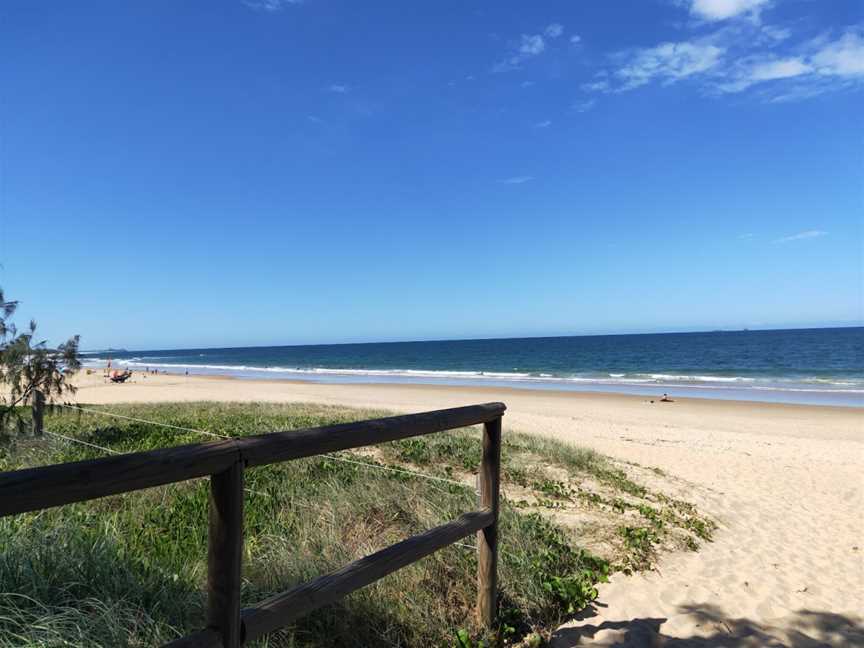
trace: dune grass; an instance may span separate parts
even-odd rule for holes
[[[596,453],[553,441],[511,433],[505,429],[503,455],[500,575],[500,627],[485,636],[474,620],[476,556],[470,546],[452,546],[308,616],[256,646],[449,646],[482,640],[498,644],[535,643],[596,596],[596,585],[613,569],[643,569],[668,537],[686,538],[682,546],[691,548],[710,535],[711,523],[686,504],[646,490],[614,464]],[[192,481],[0,519],[0,646],[152,646],[203,627],[207,540],[207,480]],[[247,471],[246,480],[243,602],[245,606],[476,508],[473,480],[480,457],[479,430],[463,430],[385,444],[376,448],[337,455],[363,464],[396,466],[447,477],[465,485],[449,484],[343,462],[325,455]],[[387,413],[314,405],[189,403],[109,407],[104,410],[148,420],[237,436],[379,417]],[[197,434],[144,423],[60,410],[46,416],[46,429],[122,452],[128,452],[208,440]],[[102,456],[102,452],[48,436],[43,440],[21,440],[0,450],[0,471]],[[563,511],[587,511],[609,522],[601,533],[610,537],[597,553],[584,548],[594,525],[580,526],[580,534],[555,516]]]

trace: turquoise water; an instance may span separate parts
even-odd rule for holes
[[[111,354],[115,365],[182,373],[227,375],[252,378],[281,378],[328,382],[411,382],[464,385],[493,385],[523,388],[621,392],[654,395],[666,392],[671,395],[752,400],[864,406],[864,327],[847,328],[559,337],[202,349],[159,350],[87,354],[87,363],[100,365]]]

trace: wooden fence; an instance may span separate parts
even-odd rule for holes
[[[477,612],[482,623],[489,628],[495,620],[497,589],[497,534],[499,503],[501,420],[506,407],[503,403],[491,403],[293,431],[235,438],[16,471],[0,473],[0,517],[202,477],[210,475],[207,604],[207,628],[167,644],[172,647],[237,647],[288,625],[299,618],[467,536],[477,532],[478,568]],[[248,468],[480,424],[484,425],[479,481],[479,510],[463,514],[459,518],[388,547],[323,576],[266,599],[255,606],[241,610],[240,595],[242,569],[244,473]]]

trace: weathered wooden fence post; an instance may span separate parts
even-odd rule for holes
[[[482,451],[482,457],[479,474],[480,498],[480,506],[491,510],[493,514],[493,523],[477,532],[478,562],[478,594],[477,611],[480,623],[489,629],[493,626],[496,618],[497,588],[497,555],[499,500],[501,437],[501,417],[484,424]]]
[[[231,468],[211,476],[209,509],[208,552],[208,586],[207,625],[220,633],[224,648],[239,648],[242,637],[240,599],[243,541],[244,463],[239,459]]]
[[[45,402],[44,393],[38,390],[33,391],[32,408],[32,431],[34,436],[43,436],[44,416],[44,410]]]

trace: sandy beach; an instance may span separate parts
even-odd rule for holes
[[[213,400],[220,401],[314,402],[409,412],[491,401],[506,402],[505,429],[545,435],[590,447],[619,459],[663,470],[675,488],[721,524],[715,540],[697,553],[666,554],[656,571],[630,576],[617,575],[602,588],[595,607],[557,635],[554,645],[693,646],[864,646],[864,409],[684,399],[671,403],[650,402],[650,398],[625,395],[419,385],[344,385],[137,373],[128,384],[110,384],[97,372],[78,378],[77,403],[98,403]]]

